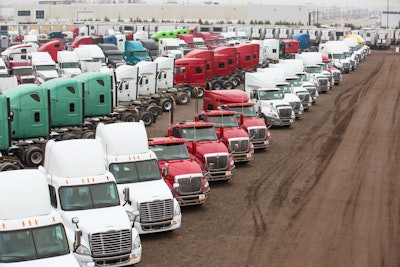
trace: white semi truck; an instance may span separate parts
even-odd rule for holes
[[[107,161],[107,165],[109,170],[116,178],[118,190],[121,198],[128,187],[130,194],[123,205],[126,211],[133,220],[132,226],[141,234],[169,231],[177,229],[181,227],[181,211],[179,203],[173,196],[168,186],[164,181],[161,176],[156,155],[148,146],[148,139],[146,130],[143,122],[123,122],[125,123],[103,124],[99,124],[96,129],[96,139],[102,143]]]
[[[37,83],[41,84],[51,79],[59,77],[58,75],[57,66],[53,59],[52,59],[50,54],[47,52],[31,52],[30,55],[30,62],[33,69],[33,74],[35,75]]]
[[[73,77],[82,73],[82,70],[81,70],[78,56],[75,51],[70,51],[65,50],[61,51],[58,51],[57,54],[58,69],[60,77],[66,77],[68,78]]]
[[[140,262],[142,251],[141,240],[136,229],[132,228],[133,218],[129,216],[122,206],[114,176],[106,168],[105,152],[101,143],[95,139],[76,139],[56,142],[52,140],[47,142],[45,152],[45,161],[43,166],[38,167],[46,176],[52,205],[60,215],[65,226],[70,247],[82,267],[94,262],[96,266],[128,266]],[[129,196],[128,189],[123,197]]]
[[[3,225],[0,229],[0,266],[49,266],[72,267],[79,267],[78,262],[72,253],[69,246],[67,236],[60,216],[51,206],[49,191],[45,175],[36,169],[28,169],[0,172],[0,225]],[[95,266],[89,264],[86,266]]]
[[[245,83],[244,87],[246,92],[249,96],[251,102],[255,102],[257,109],[261,110],[260,117],[264,119],[266,125],[277,126],[287,126],[289,127],[294,124],[295,118],[295,114],[292,107],[284,98],[284,94],[281,88],[274,87],[270,87],[270,83],[262,72],[253,72],[255,73],[245,72]]]

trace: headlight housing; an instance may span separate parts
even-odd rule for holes
[[[78,254],[89,256],[91,255],[90,250],[86,247],[84,245],[80,245],[76,250],[75,252]]]
[[[136,235],[136,236],[133,241],[133,245],[132,243],[133,249],[135,249],[140,248],[141,244],[141,240],[139,235]]]
[[[181,211],[179,203],[175,206],[174,213],[175,214],[173,215],[178,216],[181,214]]]

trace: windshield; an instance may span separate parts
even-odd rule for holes
[[[240,115],[242,112],[244,116],[247,117],[255,117],[257,116],[256,111],[254,106],[232,106],[228,108],[230,109],[229,110],[238,112],[237,113],[236,116],[237,118],[241,116]]]
[[[333,54],[333,59],[345,59],[345,55],[343,54]]]
[[[36,70],[39,71],[43,71],[56,70],[56,65],[36,65]]]
[[[166,50],[180,50],[180,46],[168,46],[167,45]]]
[[[308,81],[308,78],[306,73],[298,73],[300,74],[295,74],[299,77],[301,77],[299,78],[303,81]]]
[[[304,66],[304,71],[308,73],[321,73],[321,67],[319,66]]]
[[[128,162],[114,163],[110,164],[109,169],[110,167],[110,171],[114,176],[118,184],[135,183],[149,181],[157,180],[161,179],[160,173],[157,160],[153,159],[151,160],[146,160],[134,162]]]
[[[118,206],[120,203],[116,186],[116,184],[112,182],[107,183],[91,184],[87,185],[71,186],[67,186],[59,188],[60,200],[62,209],[66,211],[92,209],[96,208]]]
[[[210,122],[215,123],[215,127],[222,127],[220,126],[229,127],[238,127],[238,123],[235,115],[231,114],[233,115],[227,115],[209,116],[207,117],[207,121]]]
[[[182,138],[186,138],[190,141],[213,141],[217,140],[217,137],[216,132],[214,127],[202,127],[200,128],[183,128],[182,131]]]
[[[292,93],[289,85],[287,84],[278,84],[275,86],[279,88],[285,93]]]
[[[148,52],[146,51],[136,51],[132,54],[135,56],[140,57],[146,57],[148,56]]]
[[[20,68],[16,69],[13,69],[12,71],[13,75],[32,75],[33,73],[33,72],[32,68]]]
[[[268,100],[283,99],[283,94],[281,90],[259,90],[258,93],[259,100]]]
[[[121,54],[108,54],[107,56],[109,60],[120,61],[124,60],[123,59],[123,55]]]
[[[65,69],[66,68],[80,68],[79,63],[77,62],[63,62],[62,64],[61,62],[61,67]]]
[[[7,263],[25,261],[43,258],[65,255],[69,254],[69,248],[64,228],[62,224],[57,224],[44,227],[19,230],[15,231],[0,232],[0,263]]]
[[[186,144],[184,143],[176,143],[172,144],[166,144],[152,145],[148,147],[157,155],[158,160],[163,160],[163,161],[167,160],[188,159],[190,158],[187,148]]]
[[[294,78],[290,78],[285,80],[290,83],[292,86],[296,87],[300,87],[301,85],[301,83],[300,78],[292,79]]]

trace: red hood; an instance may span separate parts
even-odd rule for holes
[[[224,153],[228,153],[228,150],[226,146],[222,142],[216,141],[203,141],[201,142],[196,142],[196,146],[197,154],[203,156],[206,154],[211,153],[219,153],[223,152]],[[192,144],[190,141],[188,144],[187,142],[189,152],[192,153]]]
[[[165,164],[166,163],[170,164],[169,165],[169,176],[172,178],[178,175],[187,174],[193,174],[195,173],[202,174],[202,171],[199,165],[194,161],[190,159],[186,159],[188,160],[179,160],[163,161],[159,161],[159,167],[161,171]]]
[[[248,133],[242,128],[224,128],[224,136],[223,134],[224,139],[234,138],[243,137],[247,137],[248,139]],[[221,134],[220,133],[220,128],[216,128],[217,135]]]
[[[262,126],[266,127],[265,123],[261,118],[257,117],[244,117],[244,119],[242,127],[245,129],[249,128],[247,127],[258,126]]]

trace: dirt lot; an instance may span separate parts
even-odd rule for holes
[[[211,183],[211,196],[203,206],[182,208],[183,220],[181,229],[172,232],[142,236],[143,252],[141,267],[154,266],[318,266],[400,266],[400,249],[399,226],[400,204],[400,56],[393,48],[389,51],[374,51],[354,72],[344,75],[343,83],[320,97],[317,103],[291,128],[271,128],[272,143],[268,151],[256,153],[254,161],[247,165],[238,165],[230,182]],[[169,116],[165,112],[155,125],[148,128],[149,136],[165,136]],[[195,100],[190,105],[178,106],[175,112],[176,121],[193,118]]]

